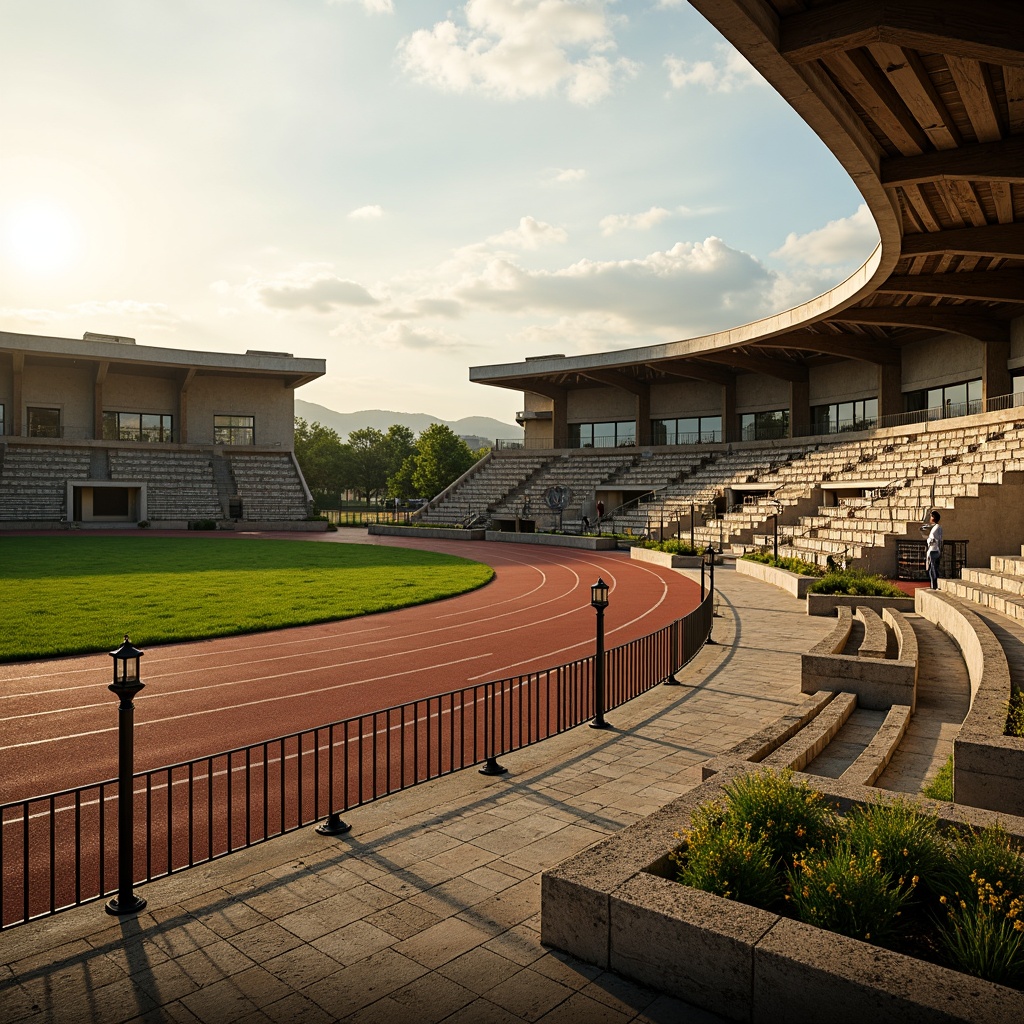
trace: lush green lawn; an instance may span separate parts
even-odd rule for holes
[[[269,540],[264,541],[196,537],[160,538],[134,534],[121,537],[92,537],[81,535],[0,539],[0,660],[114,649],[127,633],[137,645],[246,633],[339,619],[431,601],[480,587],[493,577],[490,567],[455,556],[380,546]]]

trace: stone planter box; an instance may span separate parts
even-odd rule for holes
[[[396,526],[380,524],[370,524],[367,528],[368,533],[372,535],[393,536],[399,537],[467,541],[474,540],[479,541],[485,539],[485,531],[481,529],[462,529]]]
[[[838,607],[842,605],[855,609],[857,607],[866,607],[880,614],[884,608],[891,608],[904,613],[912,613],[915,609],[915,599],[909,596],[904,598],[848,595],[806,594],[808,615],[834,617]]]
[[[749,575],[783,589],[798,599],[804,599],[807,595],[807,591],[810,585],[816,581],[817,577],[805,576],[761,563],[737,558],[735,564],[738,572]]]
[[[632,546],[630,550],[630,559],[647,562],[669,568],[688,568],[695,569],[700,567],[703,559],[701,555],[680,555]]]
[[[678,884],[670,878],[669,855],[696,806],[721,795],[722,785],[747,768],[732,765],[675,802],[542,874],[542,943],[731,1019],[767,1024],[784,1020],[789,1024],[860,1024],[864,1021],[912,1024],[959,1021],[986,1024],[1019,1022],[1024,993]],[[848,810],[865,792],[864,787],[797,775]],[[996,814],[945,804],[940,822],[969,820],[980,827],[996,824]],[[1012,836],[1024,840],[1024,818],[998,818]]]
[[[519,533],[499,531],[486,531],[485,539],[489,541],[563,547],[590,550],[616,550],[618,545],[617,539],[613,537],[591,537],[571,535],[534,533]]]

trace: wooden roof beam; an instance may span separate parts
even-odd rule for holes
[[[938,255],[956,255],[1019,259],[1024,258],[1024,222],[1012,224],[951,229],[941,231],[903,235],[900,254],[904,257]]]
[[[962,334],[987,342],[1007,342],[1010,338],[1010,330],[1008,322],[932,306],[907,306],[894,307],[871,307],[846,309],[830,317],[831,321],[838,322],[892,326],[912,326],[938,331]]]
[[[735,374],[725,369],[698,363],[688,360],[684,361],[680,360],[672,361],[667,360],[646,364],[649,369],[675,377],[706,382],[724,386],[731,384],[735,379]]]
[[[878,365],[901,365],[901,354],[899,348],[881,341],[873,340],[862,335],[845,334],[839,335],[816,334],[808,331],[804,331],[768,338],[758,343],[758,348],[789,348],[845,357]]]
[[[1017,184],[1024,183],[1024,136],[1015,136],[1003,141],[964,146],[957,150],[904,157],[884,158],[881,162],[881,183],[886,186],[904,186],[939,181],[969,180],[974,181],[999,181]]]
[[[1003,65],[1024,66],[1024,32],[1018,0],[980,0],[966,5],[962,0],[842,0],[835,3],[788,15],[780,21],[780,51],[791,63],[800,64],[879,43],[889,43],[925,52],[951,55]]]
[[[615,370],[588,369],[579,371],[580,375],[596,382],[622,390],[638,396],[643,396],[648,392],[649,386],[648,382],[638,380]]]
[[[894,275],[876,289],[876,294],[901,294],[933,296],[994,302],[1024,303],[1024,270],[1007,268],[993,271],[918,275]]]
[[[806,382],[809,378],[809,372],[806,366],[782,360],[734,352],[704,353],[704,358],[717,362],[721,362],[737,368],[791,382]]]

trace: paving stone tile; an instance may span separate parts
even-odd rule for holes
[[[493,933],[467,921],[452,917],[439,923],[396,945],[395,950],[415,960],[427,968],[434,969],[450,961],[474,947],[483,944],[493,937]]]
[[[540,1018],[540,1024],[625,1024],[634,1019],[633,1015],[625,1013],[606,1004],[598,1002],[579,992],[574,992],[564,1001]]]
[[[292,949],[262,963],[265,970],[293,989],[300,990],[335,973],[339,968],[339,962],[322,951],[304,943]]]
[[[253,961],[225,939],[219,939],[214,943],[176,958],[177,962],[200,987],[209,986],[221,980],[243,972],[253,965]]]
[[[521,965],[505,958],[483,946],[477,946],[436,969],[438,972],[477,994],[484,994],[496,985],[520,971]]]
[[[181,1003],[206,1024],[231,1024],[231,1022],[250,1018],[260,1010],[257,1004],[251,1000],[241,987],[236,977],[228,977],[204,987],[199,991],[181,999]]]
[[[488,999],[480,997],[449,1017],[445,1024],[521,1024],[526,1019],[515,1015],[507,1009],[496,1005]]]
[[[438,972],[430,972],[392,993],[390,998],[406,1007],[408,1016],[421,1024],[434,1024],[445,1019],[458,1010],[477,998],[477,994]]]
[[[386,931],[375,926],[366,921],[356,921],[312,941],[311,945],[344,965],[349,965],[365,959],[372,954],[395,944],[396,938]]]
[[[276,922],[272,921],[231,936],[226,940],[257,964],[297,946],[302,940],[291,931]]]
[[[539,942],[539,933],[522,924],[501,933],[485,943],[485,948],[523,967],[527,967],[548,952]]]
[[[294,992],[262,1008],[264,1015],[275,1024],[331,1024],[339,1018],[300,993]]]
[[[344,968],[332,975],[307,987],[302,993],[337,1018],[352,1013],[382,998],[426,973],[427,969],[415,961],[391,949],[386,949],[363,960]]]
[[[350,892],[332,897],[294,911],[278,919],[280,926],[301,940],[310,941],[339,928],[366,917],[373,913],[373,908],[355,897]]]
[[[407,902],[401,902],[366,918],[367,922],[386,931],[399,940],[407,938],[436,924],[441,918],[430,912]]]
[[[573,990],[528,968],[524,968],[517,974],[492,988],[486,998],[524,1020],[534,1022],[539,1020],[566,1001],[573,994]]]

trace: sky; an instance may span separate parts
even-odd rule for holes
[[[87,331],[135,337],[139,344],[224,352],[264,349],[327,360],[327,376],[300,389],[298,397],[344,412],[373,408],[429,413],[447,420],[486,414],[511,423],[522,394],[468,383],[468,367],[668,342],[739,325],[794,306],[842,280],[871,254],[878,233],[852,182],[817,137],[727,42],[683,0],[476,0],[454,5],[412,0],[0,0],[0,330],[74,338]]]

